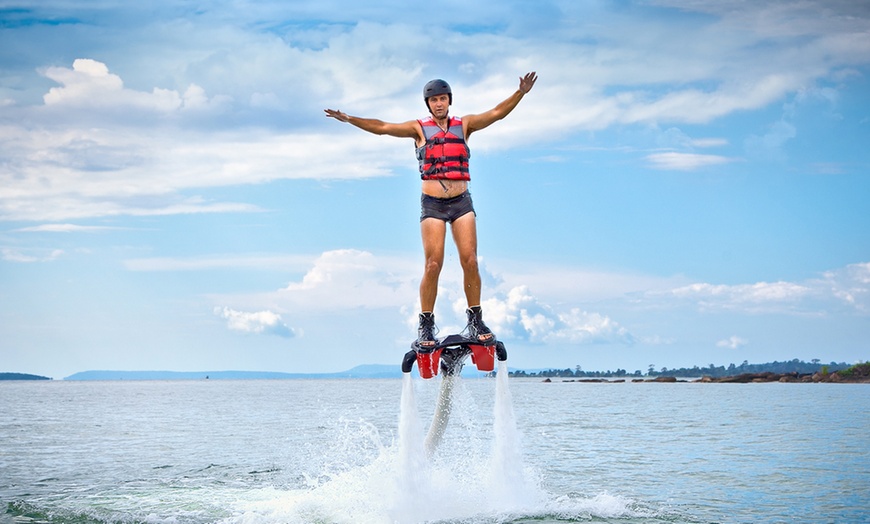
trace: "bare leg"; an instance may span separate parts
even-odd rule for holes
[[[467,312],[469,320],[469,329],[472,334],[476,333],[478,339],[482,342],[491,342],[495,337],[483,322],[480,309],[481,291],[481,280],[478,263],[477,252],[476,218],[474,213],[467,213],[453,222],[452,227],[452,235],[457,248],[464,275],[464,288],[469,309]]]
[[[476,220],[474,213],[470,212],[455,220],[452,224],[452,235],[457,248],[459,259],[463,270],[464,284],[464,290],[469,307],[479,305],[481,296],[481,280],[478,263],[477,248]]]
[[[446,222],[433,218],[426,218],[421,223],[421,233],[424,251],[425,261],[424,271],[420,286],[420,294],[421,312],[432,312],[435,305],[439,278],[444,259],[444,246],[446,234]]]

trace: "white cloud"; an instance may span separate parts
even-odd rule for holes
[[[719,25],[727,26],[734,30],[751,33],[759,37],[770,38],[802,36],[816,36],[827,33],[836,34],[851,34],[866,27],[867,10],[865,5],[847,0],[809,0],[801,2],[759,2],[749,5],[739,0],[655,0],[655,4],[684,10],[711,14],[721,18]],[[870,45],[864,41],[864,47]]]
[[[313,268],[307,272],[301,282],[288,284],[287,291],[308,290],[321,287],[325,284],[336,285],[353,284],[357,282],[365,275],[372,275],[377,267],[372,253],[350,249],[342,249],[323,253],[315,263]]]
[[[207,201],[201,197],[185,195],[203,188],[261,183],[279,179],[310,178],[342,179],[390,175],[390,164],[400,156],[411,162],[411,155],[401,155],[402,148],[388,147],[389,141],[349,135],[261,135],[248,131],[242,136],[209,133],[177,133],[172,137],[140,133],[126,128],[84,128],[73,131],[44,129],[32,130],[0,125],[0,152],[6,155],[7,169],[0,171],[0,220],[54,221],[81,218],[125,215],[140,216],[203,213],[253,212],[261,210],[256,205],[239,202]],[[362,143],[367,150],[352,153]]]
[[[331,80],[332,87],[337,87],[340,94],[335,98],[334,103],[359,109],[390,111],[382,103],[415,90],[419,93],[419,108],[423,110],[422,90],[423,50],[426,44],[417,38],[416,28],[402,24],[383,25],[362,20],[346,33],[335,35],[329,40],[329,46],[316,54],[318,60],[311,64],[314,70]]]
[[[809,291],[808,287],[781,281],[772,283],[762,282],[751,284],[729,285],[716,285],[704,283],[698,283],[672,290],[674,295],[680,297],[722,298],[731,302],[752,303],[794,301],[807,295]]]
[[[748,137],[745,141],[745,147],[748,152],[753,155],[765,158],[780,159],[784,157],[781,149],[784,144],[793,138],[797,136],[797,127],[785,118],[770,125],[766,134],[760,136],[756,135]]]
[[[870,263],[850,264],[844,268],[825,272],[820,279],[811,281],[812,285],[819,289],[821,293],[829,293],[842,304],[864,314],[870,313]]]
[[[121,230],[126,228],[107,226],[85,226],[65,223],[67,224],[45,224],[37,226],[26,227],[13,230],[15,232],[53,232],[62,233],[85,232],[85,233],[94,232],[116,230]]]
[[[296,336],[295,330],[283,322],[281,315],[268,310],[253,312],[243,312],[226,307],[222,308],[215,308],[214,314],[226,320],[228,329],[244,333],[253,334],[261,334],[276,335],[281,337],[290,338]]]
[[[722,116],[738,111],[759,108],[779,99],[789,92],[800,87],[805,79],[797,75],[769,74],[743,84],[734,85],[727,83],[722,79],[716,79],[723,82],[717,90],[709,92],[692,89],[688,89],[666,94],[655,100],[638,100],[627,107],[622,121],[630,123],[639,122],[672,122],[705,123]]]
[[[663,294],[659,291],[647,293],[644,298],[654,302],[660,300],[667,302],[667,296],[692,303],[702,310],[727,310],[751,313],[779,313],[823,315],[842,309],[859,314],[870,314],[870,263],[860,263],[824,272],[821,276],[798,282],[781,281],[731,285],[702,283],[695,283],[675,288]]]
[[[748,341],[740,337],[736,336],[732,336],[727,339],[721,340],[716,343],[717,347],[733,349],[738,349],[748,344]]]
[[[656,169],[689,171],[705,167],[730,163],[735,159],[717,155],[711,155],[673,152],[650,154],[645,159]]]
[[[46,107],[59,106],[76,107],[90,109],[117,107],[132,108],[162,112],[174,111],[182,106],[182,97],[175,91],[156,88],[149,94],[124,88],[122,79],[118,76],[110,73],[106,64],[92,59],[80,58],[74,61],[71,69],[60,67],[50,67],[45,69],[43,74],[48,78],[62,85],[52,88],[43,96]]]
[[[504,282],[505,286],[500,286],[500,291],[506,293],[515,285],[525,285],[547,300],[554,303],[570,303],[579,297],[588,302],[596,302],[628,299],[642,293],[663,292],[692,283],[684,276],[664,277],[637,273],[597,270],[571,266],[542,263],[531,265],[527,262],[513,263],[509,260],[503,260],[500,264],[501,271],[493,284]]]
[[[297,271],[307,268],[313,258],[307,255],[282,254],[265,254],[259,255],[252,254],[248,255],[214,255],[185,258],[159,257],[128,259],[124,261],[125,268],[132,271],[198,271],[220,269],[239,269]]]
[[[0,259],[10,262],[26,263],[41,262],[49,262],[57,259],[65,254],[64,250],[57,249],[52,250],[46,254],[39,255],[27,254],[20,251],[20,250],[8,248],[0,249]]]
[[[570,308],[566,310],[557,310],[541,301],[530,293],[526,286],[518,286],[511,289],[506,296],[496,297],[483,301],[484,319],[488,326],[500,337],[505,339],[512,338],[538,343],[586,344],[595,343],[619,343],[630,344],[635,338],[624,328],[607,316],[597,313],[584,311],[579,308]]]
[[[573,343],[616,343],[631,344],[635,340],[628,330],[609,317],[599,313],[583,311],[578,308],[574,308],[567,312],[559,314],[559,319],[563,328],[558,330],[549,337],[545,337],[546,342],[556,342],[563,341]]]
[[[352,249],[339,249],[322,253],[300,281],[291,283],[276,294],[276,299],[289,304],[310,309],[338,310],[348,308],[393,308],[411,302],[415,296],[418,283],[417,264],[411,265],[406,259],[384,256],[376,256],[370,252]]]
[[[748,312],[765,312],[797,310],[801,300],[809,296],[812,292],[809,287],[793,283],[780,281],[772,283],[762,282],[751,284],[727,285],[703,283],[697,283],[674,289],[670,293],[675,297],[695,302],[701,309],[721,309],[742,310]]]
[[[217,98],[209,99],[200,87],[192,83],[184,93],[155,88],[151,93],[125,88],[120,77],[109,72],[107,65],[90,59],[77,59],[71,68],[49,67],[44,74],[64,85],[46,93],[44,107],[16,109],[19,121],[0,121],[0,152],[4,157],[4,169],[0,174],[0,220],[48,220],[125,215],[135,216],[258,211],[255,205],[231,202],[209,202],[197,196],[184,195],[199,188],[258,183],[285,178],[348,178],[388,175],[391,165],[399,156],[397,148],[390,149],[385,142],[364,138],[243,130],[236,129],[221,133],[211,126],[201,131],[185,125],[183,118],[157,121],[142,117],[147,113],[158,116],[187,108],[201,113],[220,104]],[[367,149],[357,155],[345,155],[349,142]]]
[[[724,138],[698,138],[694,139],[690,139],[690,145],[698,148],[719,147],[728,145],[728,140]]]
[[[108,118],[117,122],[125,120],[129,126],[132,117],[142,118],[149,113],[155,116],[166,116],[181,111],[200,112],[225,110],[232,99],[225,95],[210,97],[200,85],[190,84],[182,94],[175,90],[155,87],[149,92],[126,88],[121,77],[109,72],[108,64],[87,58],[79,58],[73,61],[72,68],[54,66],[43,69],[43,75],[62,86],[50,88],[43,98],[46,113],[54,118],[68,113],[63,112],[72,110],[76,118],[89,121],[93,119],[104,120]]]
[[[764,159],[781,160],[785,158],[784,146],[799,134],[797,122],[801,121],[800,115],[808,107],[812,107],[827,114],[827,118],[836,119],[843,119],[837,110],[839,94],[830,88],[805,87],[796,91],[793,96],[783,104],[780,118],[768,125],[766,133],[759,135],[755,134],[745,138],[744,146],[748,154]]]

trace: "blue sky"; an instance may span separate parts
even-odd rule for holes
[[[522,74],[536,70],[540,80],[511,116],[472,137],[472,190],[478,215],[485,320],[509,348],[509,365],[520,368],[640,369],[780,360],[859,361],[870,356],[870,10],[865,2],[839,1],[453,2],[409,8],[407,2],[232,2],[0,1],[0,369],[62,377],[87,369],[337,371],[368,363],[398,364],[414,337],[422,259],[419,235],[419,180],[411,141],[370,135],[323,116],[323,107],[395,122],[425,116],[421,87],[432,78],[445,78],[454,87],[453,115],[483,112],[513,93]],[[457,257],[450,247],[435,311],[442,334],[460,330],[465,322]]]

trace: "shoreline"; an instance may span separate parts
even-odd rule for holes
[[[855,376],[844,376],[837,372],[823,374],[819,372],[811,374],[785,373],[761,372],[763,373],[747,373],[736,375],[716,378],[707,376],[693,379],[679,379],[673,376],[661,376],[654,378],[638,378],[630,379],[631,383],[769,383],[773,382],[782,383],[831,383],[854,384],[870,384],[870,376],[861,375]],[[627,379],[588,378],[590,379],[571,379],[561,380],[561,382],[596,383],[621,383],[630,382]],[[545,383],[555,382],[549,377],[541,381]]]

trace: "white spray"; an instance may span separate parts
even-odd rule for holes
[[[494,410],[494,439],[490,461],[489,487],[494,499],[505,509],[519,509],[533,504],[538,501],[541,494],[537,485],[526,477],[521,448],[520,435],[516,425],[512,399],[508,383],[508,370],[506,361],[498,361]]]
[[[509,382],[506,362],[499,360],[495,388],[493,422],[493,439],[488,460],[478,463],[480,468],[474,468],[468,460],[459,456],[434,456],[446,430],[455,398],[458,376],[446,375],[442,377],[432,422],[425,440],[425,446],[421,446],[421,434],[409,373],[405,373],[399,435],[399,463],[401,470],[397,476],[398,482],[409,482],[404,492],[410,496],[413,489],[418,511],[420,503],[432,502],[433,506],[420,516],[447,518],[458,515],[466,515],[475,509],[484,512],[520,511],[534,507],[546,498],[532,475],[528,474],[523,461],[520,433],[517,428]],[[447,510],[442,503],[445,497],[449,498],[456,513]]]
[[[411,373],[403,373],[403,378],[399,420],[397,469],[396,482],[396,498],[393,510],[393,519],[397,522],[412,521],[415,514],[419,514],[419,505],[427,499],[431,490],[428,484],[428,462],[424,444],[424,436],[418,415]]]

